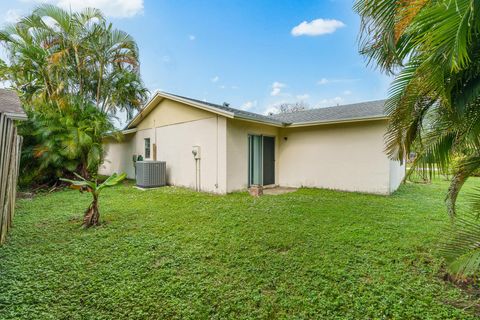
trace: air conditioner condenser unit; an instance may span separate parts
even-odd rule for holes
[[[144,188],[148,188],[164,186],[166,185],[166,162],[162,161],[137,161],[135,165],[136,169],[136,182],[137,186]]]

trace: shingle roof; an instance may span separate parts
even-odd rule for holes
[[[272,118],[281,121],[285,123],[296,124],[315,122],[317,123],[325,122],[342,121],[368,118],[385,117],[386,115],[384,109],[385,100],[376,100],[378,101],[373,101],[323,108],[319,108],[289,113],[277,114],[270,116]]]
[[[379,100],[345,105],[322,108],[311,109],[302,111],[298,111],[290,113],[276,114],[267,116],[234,108],[227,106],[215,104],[199,100],[177,95],[173,95],[181,98],[233,113],[237,117],[269,122],[273,122],[277,124],[297,124],[313,122],[326,122],[350,120],[368,118],[385,117],[386,115],[384,109],[385,100]]]
[[[265,122],[268,122],[276,124],[283,124],[282,120],[278,120],[271,117],[259,114],[238,109],[223,105],[216,104],[187,97],[182,96],[173,94],[169,94],[174,96],[197,103],[206,105],[207,106],[219,109],[225,111],[233,113],[236,117],[243,118]]]
[[[216,108],[218,113],[249,121],[261,122],[278,126],[312,125],[325,123],[359,121],[367,119],[377,119],[387,118],[384,109],[385,100],[380,100],[353,104],[323,108],[311,109],[289,113],[270,115],[263,115],[230,107],[229,105],[221,105],[170,93],[164,92],[157,92],[137,116],[134,117],[125,128],[128,129],[134,128],[150,111],[156,105],[150,104],[155,97],[161,97],[174,99],[184,103],[190,103],[194,106],[207,109],[214,112]]]
[[[9,117],[19,119],[23,119],[27,117],[21,105],[20,99],[17,94],[13,91],[5,89],[0,89],[0,113],[6,114]]]

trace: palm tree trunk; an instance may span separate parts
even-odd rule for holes
[[[99,219],[100,215],[98,207],[98,195],[93,194],[93,200],[89,207],[86,211],[84,217],[83,226],[84,228],[88,228],[94,226],[98,226],[100,221]]]
[[[83,93],[83,84],[81,64],[78,52],[78,48],[76,44],[74,47],[75,56],[75,60],[77,68],[78,77],[79,81],[79,94],[82,95]]]
[[[455,218],[456,214],[456,209],[455,205],[456,203],[457,197],[462,187],[468,178],[471,172],[459,171],[454,176],[448,189],[447,195],[445,201],[450,218]]]
[[[103,63],[100,63],[99,71],[97,88],[96,97],[96,104],[98,108],[100,104],[100,97],[102,81],[103,73],[103,67],[104,69]],[[103,113],[103,110],[102,111]]]

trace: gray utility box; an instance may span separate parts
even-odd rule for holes
[[[136,171],[136,183],[138,187],[148,188],[164,186],[166,185],[166,162],[160,161],[138,161],[135,163]]]

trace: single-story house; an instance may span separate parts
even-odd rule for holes
[[[388,118],[384,112],[384,101],[376,101],[308,110],[267,116],[233,108],[226,104],[220,105],[163,92],[156,92],[141,111],[133,118],[123,131],[125,137],[121,142],[106,140],[105,160],[100,169],[100,174],[111,174],[115,172],[126,172],[129,178],[134,178],[133,155],[140,155],[146,160],[166,161],[167,171],[167,184],[195,188],[199,184],[202,191],[224,194],[245,189],[252,185],[325,188],[340,190],[384,194],[389,194],[397,189],[404,175],[404,166],[397,161],[390,160],[384,152],[384,135],[386,131]],[[191,152],[196,151],[198,160]]]

